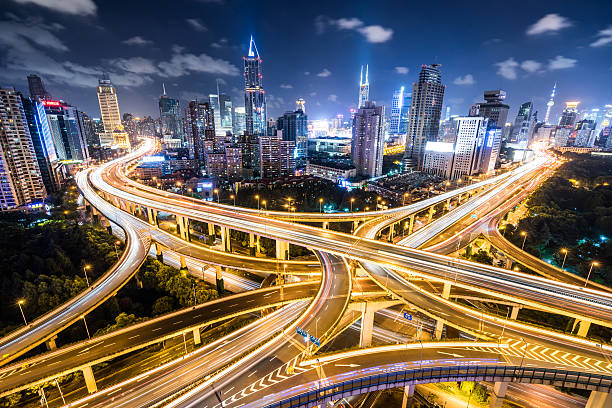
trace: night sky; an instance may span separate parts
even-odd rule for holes
[[[257,1],[201,0],[146,1],[128,0],[3,0],[0,5],[0,85],[27,91],[26,75],[30,73],[40,74],[54,97],[63,99],[95,117],[99,116],[95,87],[101,71],[107,72],[118,89],[121,113],[158,115],[157,102],[164,82],[168,93],[184,102],[216,91],[216,79],[238,107],[243,105],[242,57],[247,51],[249,36],[253,34],[262,58],[269,117],[295,108],[295,99],[304,96],[309,119],[326,119],[357,105],[360,64],[370,64],[371,99],[389,106],[393,89],[405,84],[410,90],[422,63],[442,63],[443,81],[447,86],[444,102],[454,114],[466,114],[470,104],[482,100],[483,89],[506,89],[513,119],[519,103],[533,99],[542,120],[547,100],[554,82],[558,82],[558,101],[553,112],[555,120],[565,100],[580,100],[584,109],[612,103],[612,8],[607,1],[525,1],[521,2],[393,1]]]

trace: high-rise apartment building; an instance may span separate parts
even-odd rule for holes
[[[20,94],[11,88],[0,88],[0,211],[8,210],[27,205],[41,205],[47,194],[42,178],[33,142],[30,133]]]
[[[578,114],[578,110],[577,108],[580,102],[576,101],[569,101],[571,102],[566,102],[566,106],[562,113],[559,123],[559,126],[565,127],[566,126],[573,127],[576,121]]]
[[[97,89],[97,93],[102,121],[104,126],[105,136],[103,139],[101,136],[101,143],[110,141],[119,147],[129,149],[130,147],[128,135],[124,130],[121,119],[116,90],[107,76],[103,75],[99,82]]]
[[[365,102],[369,100],[369,93],[368,64],[366,66],[365,82],[363,76],[363,66],[361,67],[360,84],[359,89],[359,93],[358,108],[365,106]]]
[[[294,141],[296,148],[294,155],[297,167],[305,167],[307,160],[308,143],[307,116],[301,109],[294,112],[285,112],[284,115],[279,117],[276,122],[276,129],[282,131],[283,140]]]
[[[597,136],[595,132],[596,122],[593,120],[585,120],[587,119],[578,122],[575,127],[576,129],[576,137],[574,142],[574,146],[583,147],[593,147]]]
[[[296,146],[295,141],[289,140],[284,140],[283,131],[280,130],[274,135],[259,136],[260,172],[262,178],[275,178],[288,175],[292,175],[295,171],[296,165],[294,154]]]
[[[29,98],[22,95],[21,97],[25,115],[36,156],[42,180],[48,193],[56,192],[60,188],[58,180],[53,168],[58,165],[58,159],[53,141],[53,137],[43,103],[39,99]]]
[[[27,77],[30,94],[31,98],[35,99],[52,99],[51,95],[47,91],[41,78],[37,75],[32,74]]]
[[[169,136],[176,139],[180,139],[184,141],[183,127],[180,116],[180,104],[178,99],[172,98],[166,94],[165,85],[163,85],[163,93],[160,97],[158,103],[160,115],[161,131],[163,136]]]
[[[263,88],[262,60],[260,57],[253,38],[251,35],[250,41],[248,55],[244,57],[245,98],[245,118],[246,132],[251,135],[263,135],[266,131],[266,113],[265,92]]]
[[[246,129],[246,121],[245,108],[240,106],[234,108],[233,134],[237,140],[242,136]]]
[[[441,79],[440,64],[432,64],[430,65],[423,65],[419,74],[419,78],[413,87],[411,109],[410,107],[408,130],[406,140],[406,147],[402,166],[404,171],[410,168],[422,169],[422,165],[426,143],[429,141],[436,141],[438,133],[445,87],[442,83]]]
[[[479,153],[479,149],[484,143],[488,120],[483,117],[460,117],[456,119],[458,123],[457,130],[457,136],[455,144],[455,153],[452,170],[451,178],[455,179],[458,178],[472,175],[478,172]]]
[[[199,162],[199,167],[205,167],[206,153],[215,149],[215,132],[214,113],[209,102],[191,101],[186,112],[186,126],[190,135],[189,144],[190,156]]]
[[[358,110],[354,118],[353,123],[351,150],[351,156],[358,175],[365,177],[377,177],[382,175],[383,154],[384,146],[384,125],[385,111],[384,106],[376,106],[372,101],[366,101],[363,107]]]
[[[489,119],[489,123],[494,122],[501,128],[505,125],[510,107],[502,102],[506,99],[506,92],[502,90],[490,90],[484,92],[484,98],[486,102],[482,103],[478,103],[474,105],[476,111],[472,112],[471,111],[469,116],[482,116]]]
[[[99,133],[103,133],[103,125],[100,119],[91,118],[83,112],[79,112],[82,123],[83,128],[88,149],[95,147],[100,147],[100,140]]]
[[[407,132],[409,117],[409,113],[411,102],[411,95],[405,91],[405,87],[403,86],[399,89],[394,91],[391,108],[389,133],[392,135],[403,135]]]

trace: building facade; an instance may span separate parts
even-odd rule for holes
[[[253,38],[251,35],[248,54],[244,59],[245,97],[245,126],[247,134],[256,135],[261,135],[265,134],[266,128],[266,112],[265,93],[263,86],[262,60],[260,57]]]
[[[382,175],[382,169],[384,142],[384,121],[385,113],[384,106],[376,106],[372,101],[366,101],[363,107],[359,109],[354,118],[353,123],[351,150],[351,156],[358,175],[365,177],[377,177]]]
[[[51,94],[47,91],[41,78],[37,75],[32,74],[27,77],[30,94],[30,97],[35,100],[52,99]]]
[[[105,134],[104,141],[101,136],[101,143],[105,144],[112,140],[112,143],[122,148],[130,148],[128,136],[123,127],[119,108],[116,90],[107,76],[103,76],[99,81],[97,89],[97,93],[99,104]]]
[[[470,114],[470,116],[482,116],[489,119],[489,124],[494,121],[498,127],[503,128],[507,120],[508,113],[510,108],[507,104],[503,103],[506,97],[506,92],[502,90],[489,90],[484,92],[484,96],[485,102],[476,104],[476,111]]]
[[[308,142],[307,115],[301,110],[297,110],[294,112],[287,112],[276,120],[276,129],[282,131],[283,139],[295,142],[296,148],[294,155],[297,167],[303,167],[306,165],[308,153]]]
[[[365,106],[365,102],[369,100],[369,83],[368,74],[369,68],[367,64],[366,67],[365,82],[363,75],[363,65],[361,68],[360,83],[359,90],[358,109]]]
[[[408,129],[409,113],[411,102],[411,95],[406,91],[404,85],[399,89],[394,91],[391,108],[389,130],[389,135],[405,135]]]

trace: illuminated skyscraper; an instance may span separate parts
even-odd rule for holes
[[[537,112],[533,111],[533,102],[525,102],[520,107],[511,132],[510,141],[521,144],[522,147],[528,147],[532,138],[535,125],[537,121]]]
[[[409,116],[409,121],[406,142],[406,147],[403,160],[402,167],[404,171],[411,168],[422,169],[425,148],[427,141],[436,141],[438,134],[445,87],[441,82],[441,73],[439,68],[440,64],[422,65],[418,81],[413,85],[412,100]]]
[[[369,177],[377,177],[382,175],[383,154],[384,142],[384,123],[385,113],[384,106],[376,106],[372,101],[366,101],[364,106],[358,110],[354,118],[353,123],[351,150],[351,156],[358,175]]]
[[[259,55],[256,45],[251,35],[248,54],[244,59],[245,97],[245,112],[246,132],[251,135],[263,135],[266,131],[266,113],[265,92],[262,85],[262,60]]]
[[[11,88],[0,88],[0,211],[8,210],[14,208],[35,203],[42,204],[46,196],[46,190],[41,175],[40,170],[21,99],[20,94]]]
[[[282,131],[283,140],[295,142],[295,151],[293,154],[297,167],[302,167],[306,165],[308,145],[307,115],[300,109],[299,109],[294,112],[285,112],[285,114],[277,119],[276,125],[276,129]]]
[[[503,103],[506,97],[506,92],[502,90],[490,90],[484,92],[484,98],[486,102],[475,104],[476,110],[475,114],[470,113],[470,116],[482,116],[489,119],[489,124],[493,121],[501,128],[505,125],[510,106]]]
[[[556,82],[555,82],[550,98],[550,99],[547,103],[547,108],[545,116],[544,121],[545,124],[549,124],[550,114],[551,110],[554,105],[554,99],[556,92]]]
[[[361,68],[360,82],[359,93],[358,108],[365,106],[365,102],[369,100],[369,88],[368,69],[368,65],[366,65],[366,69],[365,80],[364,82],[363,75],[363,65]]]
[[[565,127],[566,126],[572,127],[575,123],[577,118],[578,112],[577,107],[580,102],[576,101],[572,101],[570,102],[566,102],[566,107],[563,111],[560,119],[559,126]]]
[[[242,134],[243,134],[246,129],[245,108],[238,106],[234,108],[233,132],[237,141]]]
[[[180,118],[180,107],[179,100],[168,96],[165,89],[165,85],[163,85],[163,93],[159,100],[158,104],[160,113],[161,129],[163,135],[170,135],[174,138],[183,138],[182,124]]]
[[[305,102],[304,98],[298,98],[296,101],[296,111],[299,110],[300,110],[304,113],[306,113],[305,106]]]
[[[102,120],[104,125],[105,139],[107,143],[111,141],[115,144],[122,148],[129,148],[130,146],[127,133],[124,130],[121,119],[116,90],[107,75],[103,75],[99,80],[99,84],[97,88],[97,92]],[[101,136],[101,143],[104,143]]]
[[[391,108],[389,133],[392,135],[402,135],[406,133],[408,125],[409,115],[409,111],[411,103],[411,95],[405,91],[404,85],[399,89],[394,91]]]
[[[51,95],[47,91],[45,87],[41,78],[37,75],[32,74],[27,77],[29,87],[30,95],[33,99],[51,99]]]

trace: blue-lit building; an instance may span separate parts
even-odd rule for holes
[[[277,119],[276,125],[276,129],[282,131],[283,140],[295,142],[295,150],[294,157],[298,168],[304,167],[307,161],[308,145],[307,115],[300,109],[293,112],[285,112],[285,114]]]
[[[179,100],[169,97],[166,93],[164,85],[163,90],[163,95],[160,97],[159,102],[160,117],[162,129],[162,134],[167,135],[172,135],[173,138],[178,138],[185,142],[184,137],[184,132],[182,131],[182,127],[180,115],[180,109]]]
[[[411,94],[406,91],[404,85],[401,88],[394,91],[391,108],[389,134],[392,135],[405,135],[408,129],[409,113],[411,102]]]
[[[265,92],[263,88],[262,60],[258,52],[256,45],[251,35],[250,41],[248,55],[244,57],[245,98],[245,121],[247,134],[252,135],[264,135],[266,131],[266,113]]]
[[[60,161],[81,161],[86,162],[90,159],[85,134],[82,123],[79,119],[79,111],[74,107],[66,104],[62,101],[45,100],[41,102],[43,103],[51,131],[56,152]]]

